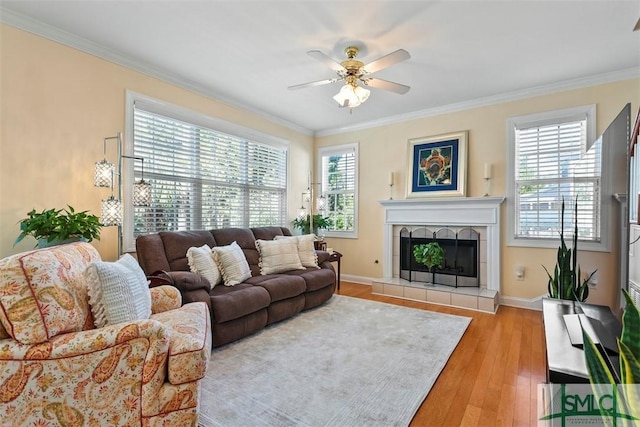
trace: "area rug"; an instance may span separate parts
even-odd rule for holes
[[[213,351],[207,375],[202,384],[199,424],[204,427],[287,426],[402,426],[408,425],[464,333],[471,319],[349,297],[336,295],[325,304],[268,327],[256,334]]]

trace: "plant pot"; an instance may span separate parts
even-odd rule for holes
[[[38,239],[37,248],[44,248],[61,245],[69,243],[78,242],[87,242],[88,240],[82,237],[70,237],[72,238],[62,240],[56,239],[49,241],[45,238]]]

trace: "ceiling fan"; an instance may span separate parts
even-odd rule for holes
[[[369,76],[371,74],[410,58],[410,54],[405,49],[399,49],[365,65],[362,61],[355,59],[360,50],[352,45],[345,49],[347,60],[337,62],[319,50],[312,50],[307,53],[315,59],[323,63],[336,72],[337,77],[288,87],[292,90],[334,83],[344,79],[345,83],[338,94],[334,96],[334,100],[342,107],[354,108],[360,105],[368,99],[370,91],[358,85],[358,81],[364,85],[401,94],[408,92],[410,87],[405,85]]]

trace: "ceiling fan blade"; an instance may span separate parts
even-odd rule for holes
[[[331,58],[322,52],[318,50],[313,50],[306,52],[315,59],[323,63],[336,72],[341,72],[346,70],[342,65]]]
[[[362,69],[366,73],[373,73],[381,70],[399,62],[407,60],[411,57],[407,51],[403,49],[399,49],[363,66]]]
[[[380,89],[386,90],[400,94],[406,94],[411,88],[408,86],[385,80],[376,78],[367,78],[365,84],[372,87]]]
[[[328,79],[317,81],[301,84],[290,86],[289,85],[288,89],[293,90],[309,87],[324,85],[333,83],[341,79],[339,78],[331,78],[333,79]]]

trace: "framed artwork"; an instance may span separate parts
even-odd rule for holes
[[[466,196],[466,164],[468,131],[462,131],[453,133],[413,139],[409,140],[409,155],[407,197],[431,197]]]

